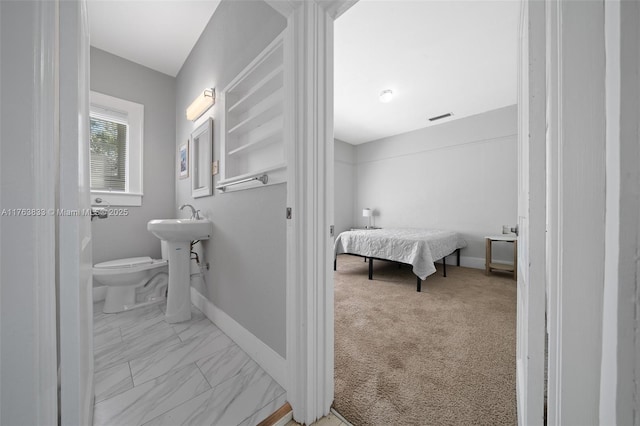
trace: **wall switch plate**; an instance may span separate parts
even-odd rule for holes
[[[212,175],[217,175],[219,171],[219,161],[217,160],[212,163]]]

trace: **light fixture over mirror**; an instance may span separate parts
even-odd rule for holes
[[[195,121],[201,116],[210,108],[215,104],[215,87],[210,89],[205,89],[190,105],[186,110],[186,118],[191,121]]]

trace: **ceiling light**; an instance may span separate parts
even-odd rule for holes
[[[191,104],[186,111],[186,116],[189,121],[194,121],[215,104],[215,89],[205,89]]]
[[[393,94],[392,90],[385,90],[381,92],[379,97],[380,101],[381,102],[386,103],[390,102],[393,96]]]

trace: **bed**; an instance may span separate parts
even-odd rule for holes
[[[337,255],[342,254],[348,254],[360,256],[369,261],[369,280],[373,279],[373,260],[380,260],[391,261],[411,265],[413,272],[417,277],[417,291],[421,292],[421,282],[436,271],[434,261],[443,259],[443,273],[446,278],[446,257],[455,253],[458,267],[460,263],[460,249],[466,247],[466,242],[457,232],[433,229],[405,228],[388,228],[384,229],[370,229],[341,232],[336,239],[334,246],[334,271],[337,267]]]

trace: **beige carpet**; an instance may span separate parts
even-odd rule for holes
[[[396,264],[374,261],[374,281],[368,281],[368,264],[358,257],[343,255],[338,257],[338,267],[335,278],[335,409],[354,425],[513,425],[517,424],[515,389],[516,282],[507,276],[485,276],[484,271],[451,266],[447,268],[448,278],[443,278],[440,269],[423,283],[423,293],[417,293],[415,277],[406,264],[399,270]]]

